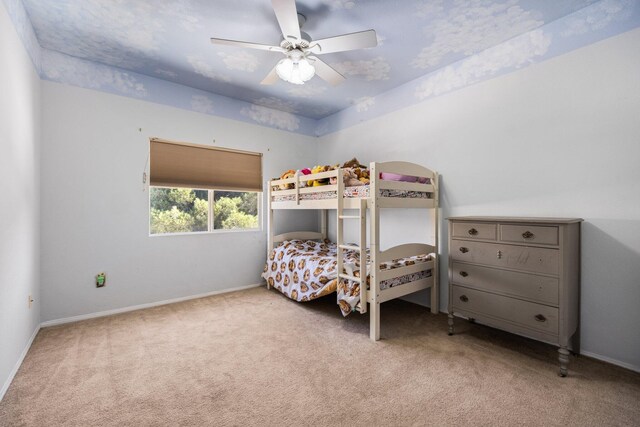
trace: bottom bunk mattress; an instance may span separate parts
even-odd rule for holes
[[[344,317],[359,308],[360,300],[360,290],[358,282],[344,279],[337,280],[337,244],[328,241],[322,242],[303,240],[290,240],[284,242],[270,252],[262,276],[270,286],[275,288],[291,299],[302,302],[315,299],[337,291],[338,304]],[[380,282],[380,289],[385,289],[401,285],[432,276],[430,265],[423,271],[397,277]],[[380,269],[385,270],[426,262],[433,258],[427,253],[380,264]],[[359,251],[345,250],[344,261],[344,273],[356,277],[360,277]],[[369,253],[367,249],[367,263],[369,264]],[[370,279],[367,275],[367,287]]]

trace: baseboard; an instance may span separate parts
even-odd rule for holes
[[[581,350],[580,354],[594,359],[625,368],[630,370],[636,372],[640,373],[640,367],[624,362],[619,361],[615,359],[609,357],[586,351]]]
[[[35,338],[41,327],[42,326],[38,325],[37,326],[20,356],[11,372],[0,390],[0,402],[2,401],[8,389],[19,369]]]
[[[170,304],[200,298],[227,293],[249,289],[261,286],[262,283],[220,290],[177,298],[131,306],[110,310],[63,318],[42,322],[40,326],[43,328],[95,318],[104,317],[127,312]]]

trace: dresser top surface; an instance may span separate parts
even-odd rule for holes
[[[522,223],[558,224],[580,223],[584,220],[581,218],[565,218],[543,217],[519,217],[497,216],[458,216],[456,217],[452,217],[446,218],[450,221],[488,222],[499,222]]]

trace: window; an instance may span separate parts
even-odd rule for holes
[[[159,234],[206,232],[221,230],[255,230],[259,228],[258,192],[245,192],[197,189],[156,187],[150,187],[150,234],[154,235]]]
[[[223,148],[174,142],[152,138],[150,142],[150,235],[162,234],[208,232],[223,230],[259,230],[259,195],[262,191],[262,154]]]

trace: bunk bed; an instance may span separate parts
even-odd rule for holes
[[[334,292],[338,292],[338,304],[344,316],[351,312],[370,313],[370,338],[375,341],[380,339],[380,304],[425,289],[431,289],[431,313],[438,313],[438,176],[436,172],[416,164],[405,162],[371,162],[369,168],[370,182],[366,185],[349,187],[345,184],[343,168],[304,175],[297,171],[291,178],[269,180],[268,185],[268,242],[267,261],[263,274],[269,290],[272,286],[293,300],[306,301]],[[380,210],[384,208],[433,210],[430,216],[432,236],[424,236],[429,243],[408,243],[382,250],[380,246]],[[274,211],[291,209],[322,210],[320,231],[299,231],[276,235],[273,225]],[[344,243],[344,223],[347,219],[357,222],[359,227],[359,238],[357,243]],[[327,213],[330,209],[336,212],[336,244],[328,242]],[[328,184],[318,186],[306,185],[321,180]],[[370,243],[367,249],[367,210]]]

